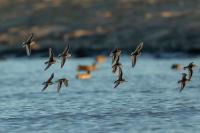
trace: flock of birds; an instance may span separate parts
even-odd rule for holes
[[[62,53],[58,56],[61,60],[61,68],[63,68],[65,64],[67,58],[71,57],[71,53],[70,55],[69,50],[70,49],[69,44],[68,44]],[[26,48],[26,52],[29,57],[31,54],[31,48],[34,43],[33,40],[34,34],[32,33],[28,39],[26,39],[28,40],[22,43],[24,48]],[[46,68],[44,69],[45,71],[49,68],[54,64],[57,62],[54,55],[53,51],[50,47],[49,50],[49,57],[48,61],[45,62]],[[57,91],[59,93],[61,88],[63,84],[67,87],[68,85],[68,79],[64,78],[61,78],[54,82],[58,84]],[[53,85],[55,83],[52,81],[54,77],[54,73],[52,73],[50,77],[47,81],[43,82],[44,88],[41,90],[44,91],[47,89],[49,85]]]
[[[115,73],[118,71],[118,79],[113,83],[115,84],[114,88],[115,88],[120,84],[124,82],[126,82],[126,81],[123,77],[122,64],[118,61],[120,61],[121,50],[117,48],[115,50],[111,52],[110,56],[112,56],[112,72]],[[131,53],[132,65],[132,67],[135,67],[137,59],[137,58],[141,53],[141,51],[143,47],[143,42],[139,44],[139,45],[134,52]]]
[[[197,65],[192,62],[187,66],[183,68],[185,69],[183,70],[188,70],[188,74],[185,73],[182,73],[182,79],[177,82],[182,85],[181,86],[180,92],[183,90],[187,82],[191,81],[193,74],[193,68],[197,66]],[[188,75],[188,78],[187,76]]]
[[[114,88],[117,88],[118,86],[126,81],[123,77],[122,65],[120,62],[121,51],[119,48],[115,48],[110,54],[110,55],[112,58],[112,72],[118,76],[117,80],[113,82],[115,84]],[[197,66],[192,61],[189,65],[183,68],[184,70],[188,70],[188,74],[184,73],[182,73],[182,79],[178,81],[178,84],[181,84],[180,92],[183,90],[188,82],[191,81],[193,74],[193,68]],[[48,87],[49,86],[55,84],[53,83],[57,83],[58,84],[57,91],[59,93],[61,88],[62,88],[63,83],[67,88],[69,80],[65,78],[62,78],[54,82],[52,81],[54,77],[54,73],[52,73],[50,77],[47,81],[43,82],[44,87],[43,87],[42,91],[45,91]],[[141,42],[137,47],[135,51],[131,53],[131,55],[132,67],[134,68],[136,64],[138,56],[140,55],[143,48],[143,42]],[[61,68],[63,68],[67,59],[71,57],[71,55],[69,52],[70,47],[69,42],[66,46],[66,47],[62,53],[57,56],[61,59]],[[30,37],[25,41],[22,43],[26,50],[27,55],[30,56],[31,54],[31,50],[33,43],[34,45],[33,39],[34,35],[35,34],[31,33]],[[49,57],[48,61],[45,62],[46,68],[44,69],[45,71],[57,62],[54,55],[53,51],[50,47],[49,50]]]

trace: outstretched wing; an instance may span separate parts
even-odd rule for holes
[[[62,86],[62,81],[59,81],[58,83],[57,92],[59,93]]]
[[[31,46],[29,45],[25,45],[27,55],[30,56],[31,54]]]
[[[136,64],[137,60],[137,55],[133,55],[131,56],[132,62],[132,67],[134,68]]]
[[[191,79],[193,74],[193,70],[192,69],[188,69],[189,75],[189,82]]]
[[[141,42],[138,46],[137,50],[138,48],[138,52],[142,52],[141,51],[143,47],[143,42]]]
[[[118,67],[119,71],[119,79],[122,79],[123,75],[123,73],[121,67]]]
[[[66,59],[65,57],[62,57],[61,62],[61,67],[62,69],[65,63]]]
[[[27,41],[26,40],[27,43],[31,43],[32,40],[34,35],[32,32],[31,34]]]
[[[50,49],[49,47],[49,60],[53,60],[54,58],[54,54],[51,47]]]
[[[114,57],[113,55],[112,67],[119,63],[120,57],[121,56],[116,55]]]
[[[131,55],[133,55],[137,53],[138,55],[140,53],[143,47],[143,42],[141,42],[137,47],[134,52],[131,53]]]
[[[116,83],[115,81],[115,85],[114,88],[119,87],[117,86],[121,83],[117,81]]]
[[[66,52],[69,52],[70,47],[69,43],[68,43],[65,49]]]
[[[42,92],[47,89],[48,85],[49,84],[45,84],[44,88],[41,90]]]
[[[53,72],[48,80],[48,82],[51,82],[54,77],[54,73]]]
[[[47,66],[44,70],[46,71],[51,65],[49,62]]]
[[[183,83],[182,81],[181,86],[180,92],[182,92],[183,88],[184,90],[185,85],[184,81]]]

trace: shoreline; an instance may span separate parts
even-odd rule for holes
[[[171,59],[175,58],[180,59],[195,58],[199,58],[200,56],[200,54],[191,54],[180,52],[168,53],[164,52],[160,53],[156,53],[152,54],[148,52],[143,52],[140,58],[147,58],[164,59]],[[48,58],[48,50],[45,54],[44,52],[42,53],[38,53],[40,52],[35,53],[33,52],[31,56],[27,56],[25,52],[25,54],[17,55],[16,57],[16,54],[11,54],[1,55],[0,53],[0,60],[12,59],[17,58],[33,59],[42,58]],[[109,53],[110,52],[101,51],[103,52],[95,53],[91,53],[85,56],[79,56],[76,54],[72,53],[72,57],[73,59],[84,58],[94,58],[99,55],[102,55],[106,57],[106,58],[110,58]],[[129,57],[129,55],[127,52],[122,54],[122,57]],[[56,59],[58,54],[58,53],[56,53],[55,56]]]

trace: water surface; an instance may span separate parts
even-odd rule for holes
[[[127,82],[114,89],[114,83],[116,76],[112,74],[110,66],[110,60],[107,60],[105,64],[101,65],[97,72],[92,73],[92,79],[86,80],[78,80],[75,78],[76,72],[76,66],[80,64],[89,64],[93,63],[93,58],[73,59],[66,62],[65,68],[61,69],[59,64],[53,66],[45,72],[43,71],[45,59],[10,59],[0,63],[0,113],[0,132],[33,133],[110,133],[138,133],[142,132],[153,133],[157,132],[162,133],[175,133],[180,132],[191,133],[200,132],[200,72],[196,69],[191,83],[188,84],[181,94],[177,82],[181,77],[181,71],[174,71],[170,69],[172,63],[188,64],[192,61],[199,63],[200,58],[180,59],[164,59],[140,58],[135,68],[131,68],[131,63],[129,57],[124,57],[120,60],[123,65],[124,76]],[[56,93],[56,85],[49,87],[46,92],[41,92],[42,87],[41,83],[49,77],[53,71],[55,74],[55,80],[59,78],[65,77],[69,79],[69,88],[62,88],[60,95]]]

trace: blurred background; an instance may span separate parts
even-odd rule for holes
[[[179,93],[181,85],[177,83],[182,77],[183,72],[188,74],[188,70],[182,68],[192,62],[200,67],[200,0],[0,0],[0,102],[0,133],[118,133],[199,133],[200,129],[200,81],[200,74],[199,67],[194,68],[193,78],[191,82],[187,82],[186,86],[182,93]],[[64,67],[61,70],[61,61],[59,60],[46,71],[44,71],[47,59],[49,47],[53,48],[55,55],[62,52],[66,44],[64,40],[70,41],[70,52],[73,57],[87,57],[85,58],[75,58],[67,59]],[[125,82],[114,89],[114,82],[122,76],[112,73],[112,69],[111,58],[106,58],[112,50],[117,47],[122,49],[122,57],[120,59],[121,67],[123,71],[123,78],[128,82]],[[130,57],[124,55],[129,54],[134,51],[137,46],[140,42],[144,42],[144,49],[142,49],[142,56],[138,58],[136,67],[132,68]],[[27,40],[31,33],[35,34],[33,41],[37,43],[33,48],[30,58],[22,58],[27,57],[25,48],[22,47],[22,42]],[[56,94],[58,84],[55,82],[61,78],[65,78],[69,80],[69,85],[66,89],[63,85],[59,94]],[[55,75],[52,81],[54,85],[50,86],[42,93],[43,85],[41,84],[47,80],[53,72]]]
[[[38,44],[33,48],[33,56],[48,56],[47,48],[52,47],[56,53],[60,52],[64,47],[64,40],[69,40],[71,44],[71,50],[74,55],[80,57],[89,56],[99,54],[108,54],[113,48],[118,47],[124,50],[124,53],[129,53],[135,49],[139,42],[143,41],[145,45],[144,52],[152,54],[169,53],[199,54],[200,48],[200,0],[17,0],[13,1],[9,0],[0,0],[0,56],[26,56],[25,49],[21,47],[21,43],[33,32],[35,35],[34,41]]]

